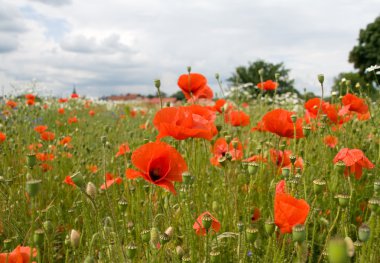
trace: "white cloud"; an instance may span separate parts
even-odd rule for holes
[[[29,81],[35,77],[40,85],[52,89],[55,94],[71,93],[73,83],[77,85],[79,92],[97,96],[122,92],[139,92],[154,93],[153,80],[161,77],[163,90],[168,93],[173,93],[178,89],[176,85],[177,77],[186,71],[186,66],[191,65],[194,71],[204,73],[213,87],[217,90],[213,76],[217,72],[226,80],[237,67],[260,58],[272,62],[284,62],[286,67],[292,69],[291,76],[296,79],[296,88],[319,92],[317,74],[325,73],[327,86],[331,85],[333,77],[342,71],[352,70],[352,66],[347,62],[349,50],[355,45],[359,30],[375,19],[380,9],[380,2],[373,0],[306,1],[302,0],[277,1],[273,0],[261,1],[239,0],[180,1],[170,0],[163,1],[149,0],[133,1],[117,0],[67,1],[21,0],[3,5],[0,0],[0,22],[4,10],[17,14],[18,18],[4,29],[4,23],[0,23],[0,49],[2,60],[0,67],[5,74],[0,80],[0,85],[9,86],[9,81]]]

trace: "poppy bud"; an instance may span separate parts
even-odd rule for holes
[[[40,180],[30,180],[26,182],[26,190],[30,197],[32,197],[36,196],[40,189],[40,186],[42,181]]]
[[[27,157],[27,165],[30,169],[34,169],[33,168],[36,164],[36,156],[33,152],[32,154],[28,154]]]
[[[169,238],[173,236],[174,228],[170,226],[170,227],[167,228],[164,233],[169,237]]]
[[[190,75],[191,71],[191,66],[187,66],[187,71]]]
[[[202,223],[203,227],[207,230],[205,231],[208,231],[212,224],[212,220],[213,221],[211,216],[209,214],[205,214],[202,218]]]
[[[343,194],[339,194],[335,197],[338,198],[339,205],[343,208],[347,207],[349,203],[350,197],[349,195]]]
[[[263,76],[264,72],[264,70],[265,69],[261,68],[258,70],[258,74],[261,76]]]
[[[155,81],[154,79],[154,84],[157,89],[160,89],[161,83],[160,79],[156,79]]]
[[[302,224],[298,224],[294,226],[293,225],[292,232],[292,237],[294,242],[296,242],[300,243],[304,241],[306,237],[305,228],[306,227]]]
[[[279,79],[280,75],[281,74],[277,72],[276,74],[275,72],[275,77],[276,81]]]
[[[135,244],[134,243],[130,243],[126,248],[127,251],[126,252],[127,258],[131,260],[136,256],[137,248]]]
[[[79,232],[75,231],[77,230],[72,229],[70,235],[70,240],[71,246],[75,249],[79,247],[80,241],[80,236]]]
[[[180,258],[181,259],[184,255],[185,252],[181,246],[177,246],[176,249],[176,253],[179,259]]]
[[[128,206],[128,202],[124,199],[126,198],[121,198],[118,202],[118,206],[121,212],[124,213],[125,213],[126,210]]]
[[[85,183],[83,176],[80,171],[79,173],[79,171],[74,174],[70,176],[75,185],[79,187],[80,188],[84,187]]]
[[[255,174],[257,172],[259,165],[255,162],[251,162],[247,164],[248,168],[248,173],[251,175]]]
[[[347,254],[349,257],[353,257],[355,252],[355,249],[354,244],[351,238],[349,237],[345,237],[345,239],[344,239],[346,244],[347,250]]]
[[[345,83],[346,87],[350,88],[351,86],[351,80],[347,79],[346,79]]]
[[[219,251],[214,250],[210,252],[210,262],[212,263],[216,263],[220,262],[221,254]]]
[[[318,80],[322,86],[324,82],[324,74],[318,74],[317,79],[318,77]]]
[[[248,229],[247,227],[246,233],[246,237],[248,242],[253,243],[256,239],[258,234],[258,230],[257,228],[249,227]]]
[[[96,197],[97,191],[96,187],[92,182],[88,182],[86,188],[86,194],[90,196],[93,200]]]
[[[266,232],[269,236],[272,235],[275,229],[275,225],[273,221],[266,221],[264,227]]]
[[[334,263],[344,263],[348,262],[347,247],[347,246],[346,242],[342,239],[334,239],[329,241],[327,251],[328,249],[328,254],[329,262]]]
[[[216,73],[215,75],[215,79],[218,80],[219,80],[220,76],[219,73]]]
[[[232,136],[231,135],[227,135],[226,134],[225,139],[228,144],[231,142],[232,138]]]
[[[370,235],[370,229],[367,225],[363,224],[359,227],[358,236],[360,241],[365,242],[369,239]]]
[[[41,248],[43,246],[44,242],[44,230],[42,229],[39,229],[35,230],[33,237],[33,240],[37,247]]]
[[[313,179],[313,184],[314,192],[316,195],[321,193],[324,189],[326,184],[326,181],[323,179],[315,179],[314,181]]]

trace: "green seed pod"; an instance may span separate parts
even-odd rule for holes
[[[285,167],[281,169],[282,173],[282,176],[286,178],[290,175],[290,168],[286,167]]]
[[[248,229],[247,227],[246,234],[246,238],[248,242],[253,243],[254,243],[258,235],[258,230],[257,228],[249,227]]]
[[[188,255],[182,257],[182,262],[191,262],[191,257]]]
[[[210,254],[210,262],[215,263],[219,263],[221,258],[221,253],[218,251],[211,251]]]
[[[27,157],[27,165],[29,169],[33,169],[33,168],[36,164],[37,163],[36,154],[32,153],[33,154],[28,154]]]
[[[190,172],[186,171],[187,172],[182,173],[183,182],[185,185],[189,185],[191,184],[193,180],[192,179],[192,174],[191,176]]]
[[[128,259],[133,260],[136,255],[137,251],[137,247],[134,243],[130,243],[126,248],[126,254]]]
[[[302,224],[298,224],[294,226],[293,225],[292,232],[292,237],[294,242],[298,242],[300,243],[304,241],[306,237],[305,226]]]
[[[344,162],[342,161],[338,161],[335,165],[335,167],[339,173],[343,173],[344,169],[345,171],[346,166]]]
[[[295,162],[296,162],[297,158],[295,155],[291,155],[289,158],[292,164],[293,166]]]
[[[259,166],[256,162],[251,162],[247,164],[248,168],[248,172],[250,175],[254,175],[257,171]]]
[[[323,179],[317,179],[313,180],[313,185],[314,193],[317,195],[323,192],[325,188],[326,184],[326,181]]]
[[[46,233],[49,235],[53,234],[54,228],[52,222],[49,220],[43,222],[43,227]]]
[[[125,212],[128,206],[128,203],[125,198],[121,198],[118,202],[118,205],[119,209],[122,213],[126,213]]]
[[[205,214],[202,218],[202,224],[205,229],[206,229],[207,232],[209,228],[210,228],[212,224],[212,218],[209,214]]]
[[[159,238],[161,244],[163,245],[169,242],[170,241],[170,237],[165,233],[164,233],[160,235]]]
[[[374,190],[377,194],[378,193],[380,192],[380,180],[378,180],[374,182]]]
[[[241,221],[240,220],[237,224],[238,231],[241,233],[244,229],[244,223]]]
[[[30,197],[32,197],[36,196],[40,189],[40,186],[42,181],[40,180],[31,180],[26,182],[26,190]]]
[[[33,240],[37,247],[41,248],[42,246],[43,248],[44,240],[44,230],[42,229],[38,229],[36,230],[35,231],[33,236]]]
[[[321,85],[323,85],[324,81],[324,74],[318,74],[317,78]]]
[[[5,251],[10,251],[12,247],[12,243],[13,243],[12,239],[5,239],[3,242],[3,247]]]
[[[157,228],[155,227],[153,227],[150,232],[150,242],[155,245],[156,244],[159,242],[159,232]]]
[[[160,89],[161,85],[161,83],[160,79],[155,79],[154,82],[155,87],[158,89]]]
[[[150,234],[151,230],[150,229],[148,230],[143,230],[140,235],[141,235],[141,238],[144,243],[148,243],[150,240],[151,236]]]
[[[350,197],[349,195],[343,194],[339,194],[336,196],[338,199],[339,205],[343,208],[347,207],[349,203]]]
[[[293,113],[290,117],[293,123],[296,123],[297,119],[297,116],[294,114]]]
[[[303,132],[306,137],[308,137],[310,135],[311,131],[311,127],[309,126],[303,126]]]
[[[266,233],[270,236],[272,235],[275,229],[275,225],[273,221],[266,221],[264,226],[265,230]]]
[[[370,230],[369,226],[368,226],[364,224],[362,224],[359,228],[358,233],[358,237],[360,241],[364,242],[368,241],[368,240],[370,236]]]

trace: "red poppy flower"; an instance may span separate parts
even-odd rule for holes
[[[254,162],[258,163],[259,162],[266,163],[267,161],[267,159],[261,155],[254,155],[250,157],[243,160],[243,162]]]
[[[65,103],[69,100],[66,98],[59,98],[58,102],[61,103]]]
[[[363,114],[357,113],[357,119],[361,121],[365,121],[370,119],[371,117],[369,110],[368,112]]]
[[[64,114],[65,113],[65,109],[63,108],[59,108],[58,111],[59,114]]]
[[[31,106],[35,104],[35,101],[33,100],[27,100],[26,104],[27,102],[27,105]]]
[[[335,148],[338,142],[338,138],[334,136],[330,135],[326,135],[328,136],[325,136],[323,142],[324,140],[324,144],[331,148]]]
[[[296,133],[296,138],[300,138],[304,137],[303,132],[302,123],[302,119],[298,118],[294,125],[291,118],[294,113],[286,110],[281,109],[277,109],[269,112],[264,115],[261,122],[254,128],[251,130],[256,131],[254,130],[267,131],[276,134],[281,137],[284,137],[292,139],[294,138],[294,130]]]
[[[320,98],[311,98],[313,99],[309,99],[304,105],[305,108],[309,114],[310,117],[312,118],[316,118],[317,115],[319,110],[320,110],[320,114],[323,114],[323,110],[319,108],[327,102],[322,101],[322,104]]]
[[[365,100],[358,97],[352,94],[348,93],[342,98],[342,103],[344,106],[339,113],[339,115],[343,115],[347,113],[349,111],[356,112],[362,114],[364,114],[368,112],[368,106],[365,102]]]
[[[65,184],[73,186],[75,189],[76,187],[76,185],[72,179],[71,176],[66,176],[64,181],[63,181]]]
[[[29,263],[30,261],[30,256],[36,257],[37,255],[37,249],[35,248],[32,250],[30,247],[18,246],[11,252],[9,253],[0,253],[0,263]]]
[[[179,77],[178,81],[178,85],[182,91],[186,94],[194,93],[203,87],[207,84],[207,80],[202,74],[196,73],[191,73],[189,74],[184,74]]]
[[[235,127],[238,126],[246,126],[250,124],[250,117],[245,112],[236,110],[230,110],[232,111],[228,111],[224,116],[225,120],[225,123],[228,123]]]
[[[39,151],[37,150],[41,148],[44,146],[40,143],[36,143],[34,144],[30,144],[28,147],[29,150],[32,151]]]
[[[261,216],[260,209],[256,207],[255,209],[254,207],[253,213],[251,219],[252,223],[257,222],[260,218]]]
[[[115,157],[118,157],[122,155],[126,155],[125,154],[130,152],[130,149],[128,143],[124,143],[119,146],[119,150],[116,154]]]
[[[89,113],[89,114],[92,118],[95,114],[95,111],[94,110],[90,110]]]
[[[49,171],[53,169],[53,166],[47,163],[41,163],[40,165],[40,169],[41,168],[43,172],[45,172]]]
[[[203,225],[203,218],[206,214],[207,215],[210,217],[211,217],[212,221],[210,229],[211,229],[216,233],[220,231],[221,225],[219,221],[208,212],[207,211],[198,216],[198,217],[196,221],[193,225],[193,229],[196,230],[196,234],[199,235],[205,236],[206,234],[206,230]]]
[[[100,188],[103,190],[107,189],[111,186],[116,183],[117,184],[121,184],[122,182],[122,178],[120,177],[114,178],[112,174],[108,173],[106,173],[106,180],[105,184],[102,184]]]
[[[59,144],[62,145],[66,145],[70,143],[72,139],[70,136],[68,136],[64,137],[64,138],[60,140]]]
[[[6,139],[6,135],[4,133],[0,132],[0,141],[1,143],[5,141]]]
[[[97,165],[89,165],[87,168],[90,172],[95,174],[96,172],[97,174],[98,169]]]
[[[14,101],[10,100],[9,99],[6,103],[7,106],[13,109],[16,107],[17,107],[17,103]]]
[[[79,96],[77,93],[72,93],[71,96],[72,99],[76,99],[80,97]]]
[[[69,124],[78,123],[78,120],[76,116],[69,118],[68,121]]]
[[[45,132],[48,128],[48,126],[44,125],[40,125],[38,126],[37,126],[33,129],[37,132],[40,133]]]
[[[210,140],[217,134],[217,130],[214,121],[216,117],[215,113],[205,107],[198,105],[192,105],[185,107],[174,107],[164,108],[157,112],[154,118],[153,123],[156,128],[159,132],[157,139],[160,139],[167,136],[170,136],[178,140],[183,140],[191,137],[194,138],[202,138]]]
[[[27,100],[33,100],[34,101],[36,97],[35,95],[31,94],[26,94],[25,97]]]
[[[270,154],[272,162],[279,168],[290,167],[291,165],[290,157],[292,154],[293,153],[289,150],[279,151],[281,150],[270,149]],[[303,169],[303,160],[301,157],[297,157],[296,162],[295,160],[294,166],[297,168]]]
[[[225,105],[226,101],[227,100],[222,99],[218,99],[215,103],[215,105],[213,107],[214,110],[219,112],[220,114],[222,111],[222,107]]]
[[[281,183],[281,187],[278,187],[278,192],[276,188],[274,204],[274,219],[275,223],[280,229],[281,233],[291,233],[293,226],[304,223],[309,213],[310,207],[306,201],[302,199],[297,199],[286,193],[284,187],[284,183]]]
[[[53,161],[55,158],[54,154],[52,153],[37,153],[36,156],[37,160],[44,162],[49,161]]]
[[[332,162],[336,163],[340,161],[343,162],[346,166],[344,173],[347,177],[350,173],[355,173],[355,178],[359,180],[361,178],[362,174],[362,170],[363,168],[372,169],[375,167],[373,163],[367,158],[361,150],[357,149],[342,148],[334,158]]]
[[[178,151],[168,144],[161,142],[152,142],[141,146],[132,153],[131,160],[135,167],[137,167],[138,171],[130,169],[125,170],[127,178],[132,179],[140,177],[147,181],[170,191],[174,194],[176,193],[173,182],[182,182],[182,173],[188,169],[185,161]]]
[[[278,83],[271,80],[266,80],[268,81],[258,83],[257,86],[259,89],[264,90],[274,90],[278,87]]]
[[[40,132],[40,136],[42,140],[46,141],[50,141],[54,140],[55,136],[55,134],[51,132],[45,131],[41,133]]]
[[[243,147],[240,141],[236,138],[234,138],[228,145],[227,143],[225,139],[226,138],[218,138],[214,144],[213,149],[213,156],[210,160],[211,164],[216,165],[214,166],[219,166],[219,159],[223,157],[228,153],[232,156],[232,160],[238,160],[242,159],[243,155]],[[235,149],[233,144],[237,144]],[[235,141],[234,143],[232,142]]]

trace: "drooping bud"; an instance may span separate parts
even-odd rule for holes
[[[80,236],[79,232],[73,229],[72,228],[70,235],[70,240],[71,246],[75,249],[79,247],[80,241]]]
[[[88,182],[86,187],[86,191],[85,189],[87,195],[89,196],[93,199],[95,198],[97,193],[97,189],[95,185],[91,182]]]

